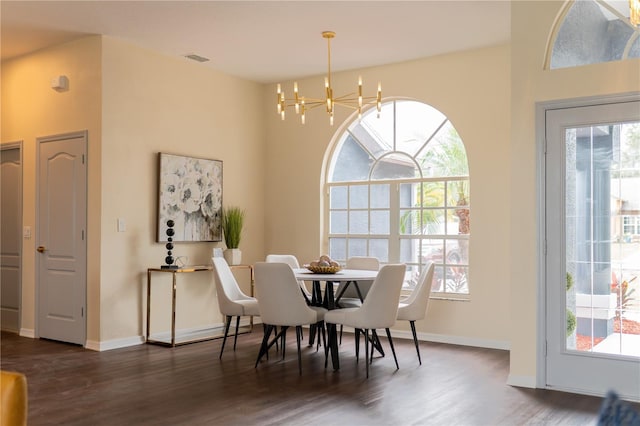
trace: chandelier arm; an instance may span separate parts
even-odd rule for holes
[[[322,105],[325,101],[324,99],[312,98],[304,98],[304,101],[307,105],[317,103],[322,103]],[[287,100],[286,98],[287,105],[285,106],[293,106],[295,103],[295,99],[289,98]],[[290,103],[293,102],[293,104]]]
[[[346,98],[344,99],[338,100],[334,100],[334,103],[339,105],[344,104],[359,103],[359,102],[358,98]],[[362,98],[363,102],[362,103],[363,105],[377,102],[377,97],[364,97]]]
[[[336,103],[337,104],[345,108],[356,110],[360,109],[358,108],[360,107],[356,104],[337,103]]]
[[[314,109],[319,107],[327,105],[323,102],[321,103],[316,103],[309,105],[311,106],[307,105],[305,108],[308,110]]]
[[[345,99],[357,99],[357,93],[353,92],[352,93],[346,94],[339,97],[334,98],[334,102],[338,102]]]
[[[325,102],[323,101],[320,101],[316,102],[305,102],[305,109],[311,109],[316,107],[325,105]],[[286,104],[285,107],[295,107],[295,104]]]

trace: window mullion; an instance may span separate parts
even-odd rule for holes
[[[399,183],[395,182],[390,185],[391,187],[389,193],[390,200],[389,201],[390,210],[389,246],[389,263],[399,263],[400,245],[400,198]]]

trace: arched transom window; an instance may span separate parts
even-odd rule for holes
[[[436,263],[432,292],[463,296],[469,294],[468,270],[470,227],[470,184],[467,158],[464,145],[453,125],[444,114],[429,105],[416,101],[397,100],[383,103],[379,119],[374,109],[354,121],[339,138],[329,162],[326,177],[326,241],[331,257],[343,263],[351,256],[375,256],[382,264],[400,262],[407,264],[406,287],[413,286],[422,268],[431,262]]]
[[[564,18],[559,21],[554,31],[551,55],[547,59],[546,69],[554,69],[598,63],[630,59],[640,57],[640,28],[633,25],[630,21],[629,0],[575,0],[568,1],[563,10]]]

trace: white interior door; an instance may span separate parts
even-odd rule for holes
[[[86,192],[87,184],[86,147],[87,137],[85,132],[38,139],[38,250],[38,336],[46,338],[84,345],[86,333]]]
[[[640,312],[639,298],[640,270],[640,100],[611,104],[546,110],[545,215],[547,253],[545,262],[546,314],[546,387],[601,396],[611,389],[628,399],[640,400]]]
[[[21,245],[22,215],[21,211],[22,177],[21,144],[17,143],[3,144],[0,154],[0,285],[0,322],[2,329],[14,332],[19,332],[20,326],[21,279]]]

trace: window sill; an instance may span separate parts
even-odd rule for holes
[[[435,296],[430,296],[430,300],[440,300],[444,301],[463,302],[470,302],[471,300],[469,295],[437,295]]]

